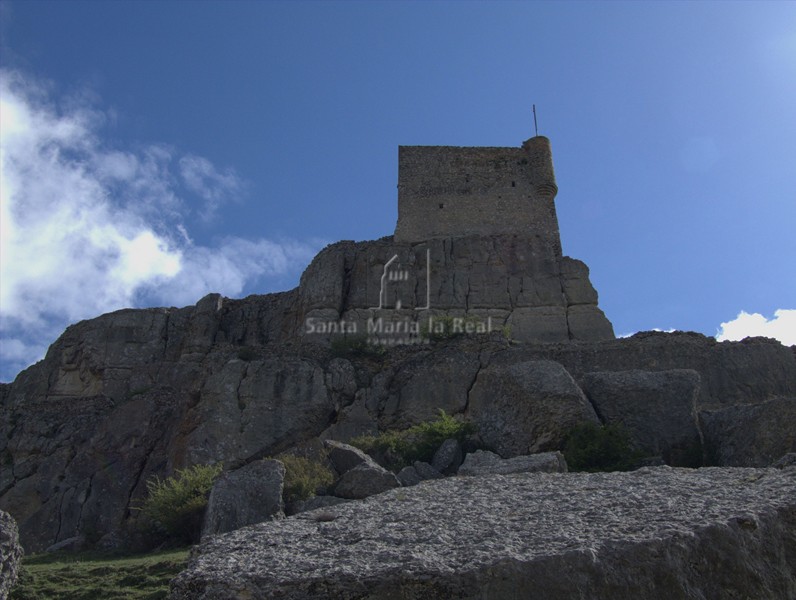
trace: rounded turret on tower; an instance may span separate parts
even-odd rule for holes
[[[528,155],[530,170],[533,175],[536,193],[540,196],[554,198],[558,190],[555,179],[550,140],[546,137],[542,136],[535,136],[523,142],[522,147]]]

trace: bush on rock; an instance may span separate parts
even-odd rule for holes
[[[334,476],[330,469],[320,462],[303,457],[289,454],[285,454],[277,458],[285,467],[285,474],[283,488],[283,499],[286,504],[307,499],[317,494],[318,490],[329,486],[334,482]]]
[[[176,541],[191,543],[199,539],[203,516],[207,503],[208,495],[216,478],[222,472],[222,465],[196,465],[180,470],[173,476],[162,480],[156,476],[147,482],[148,496],[140,508],[144,517],[160,531]]]
[[[397,471],[417,461],[430,463],[434,454],[443,442],[449,439],[455,439],[461,443],[467,440],[476,430],[473,423],[449,415],[441,409],[437,420],[421,423],[403,431],[387,431],[375,436],[362,436],[352,439],[350,444],[368,453],[387,468]]]

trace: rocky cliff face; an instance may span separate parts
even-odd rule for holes
[[[328,247],[315,258],[302,277],[298,298],[301,311],[310,322],[299,330],[298,334],[311,335],[312,324],[344,322],[359,332],[366,332],[368,320],[412,321],[437,316],[469,317],[482,322],[489,319],[494,329],[509,328],[514,339],[524,341],[604,340],[614,338],[612,326],[597,305],[597,294],[590,282],[588,269],[584,263],[555,253],[544,238],[515,236],[447,238],[412,244],[397,243],[390,237],[374,242],[341,242]]]
[[[204,600],[242,598],[449,598],[502,600],[541,592],[544,599],[597,598],[625,599],[748,598],[793,598],[796,591],[796,469],[674,469],[659,466],[628,473],[588,474],[531,473],[437,480],[327,509],[322,519],[316,510],[278,523],[263,523],[213,538],[196,549],[189,568],[172,582],[172,600]]]
[[[119,311],[73,325],[52,345],[43,361],[21,373],[12,384],[0,385],[0,506],[18,521],[22,543],[31,553],[75,537],[107,547],[128,543],[127,534],[151,475],[167,476],[187,465],[220,461],[230,469],[317,439],[347,440],[359,434],[406,427],[436,417],[439,409],[467,416],[481,428],[483,441],[505,457],[559,449],[569,428],[582,421],[624,422],[639,447],[678,465],[703,460],[726,465],[763,466],[796,448],[786,426],[796,404],[796,361],[793,351],[765,338],[722,344],[698,334],[647,334],[616,340],[598,306],[585,264],[549,254],[531,238],[500,236],[433,240],[427,244],[395,244],[391,238],[359,244],[344,242],[326,248],[309,266],[296,291],[232,300],[211,294],[192,307]],[[386,313],[399,320],[416,313],[494,319],[510,327],[487,334],[465,333],[449,340],[391,347],[383,354],[347,358],[329,347],[327,334],[307,334],[307,320],[355,323]],[[753,426],[738,428],[738,419],[752,420]]]
[[[765,417],[768,405],[791,411],[796,403],[796,362],[792,351],[771,340],[758,339],[742,343],[722,343],[694,334],[658,334],[598,342],[516,344],[499,334],[460,337],[441,343],[393,348],[381,356],[346,359],[315,343],[259,344],[257,298],[231,302],[210,296],[191,309],[125,311],[72,326],[50,350],[45,361],[31,368],[3,390],[0,483],[0,507],[17,518],[24,547],[33,552],[77,535],[105,545],[118,544],[136,513],[129,508],[144,497],[146,478],[167,475],[188,464],[222,461],[228,467],[238,466],[317,438],[348,439],[355,434],[404,427],[435,417],[439,408],[474,419],[491,445],[506,457],[560,447],[567,428],[583,420],[623,421],[641,444],[649,442],[646,431],[658,427],[654,450],[666,456],[709,449],[721,464],[764,466],[794,448],[787,421],[774,417],[745,432],[744,447],[722,434],[733,421],[715,411],[728,407]],[[623,384],[634,392],[636,400],[620,405]],[[766,445],[759,445],[755,436],[765,436]],[[171,329],[179,319],[181,335]]]

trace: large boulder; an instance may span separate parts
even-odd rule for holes
[[[702,411],[699,415],[706,448],[706,455],[709,461],[722,466],[767,466],[790,452],[796,452],[796,397],[774,399],[758,404],[730,406],[722,409]]]
[[[344,474],[355,467],[361,464],[375,464],[374,460],[362,450],[347,444],[333,440],[326,440],[324,443],[327,450],[329,459],[338,474]]]
[[[413,467],[420,478],[424,480],[437,479],[444,477],[442,473],[430,464],[422,461],[414,461]]]
[[[410,486],[418,484],[424,480],[413,466],[406,466],[398,472],[396,476],[402,486]]]
[[[462,353],[453,348],[442,348],[430,355],[422,355],[401,365],[391,383],[388,396],[382,410],[382,421],[385,427],[393,429],[401,429],[425,421],[433,420],[439,416],[439,411],[443,410],[449,414],[459,413],[466,407],[468,391],[480,367],[479,356],[474,353]]]
[[[466,455],[464,462],[459,469],[458,474],[462,476],[478,476],[501,475],[516,473],[541,472],[555,473],[556,472],[567,472],[567,465],[563,455],[559,452],[548,452],[531,455],[514,457],[507,459],[503,459],[496,454],[488,451],[479,450]]]
[[[701,463],[701,443],[696,414],[701,379],[695,370],[678,369],[662,371],[647,371],[639,370],[589,373],[583,378],[582,386],[600,418],[607,424],[621,424],[629,434],[634,447],[651,456],[662,456],[668,465],[697,466]]]
[[[4,511],[0,511],[0,598],[5,599],[17,580],[20,563],[23,554],[23,550],[19,543],[18,532],[16,523],[12,517]]]
[[[235,530],[248,525],[283,517],[284,506],[282,497],[285,466],[277,460],[266,459],[253,462],[236,470],[224,473],[216,480],[210,493],[202,529],[202,537]]]
[[[551,361],[527,361],[510,364],[492,364],[480,371],[471,390],[467,416],[476,424],[480,437],[486,445],[505,458],[536,453],[560,448],[569,430],[580,422],[599,422],[596,414],[581,390],[561,364]]]
[[[441,445],[434,454],[431,464],[437,471],[446,475],[455,474],[463,459],[462,448],[458,441],[454,439],[447,439]]]
[[[383,492],[401,485],[399,481],[394,474],[376,464],[363,463],[349,470],[339,479],[334,488],[334,495],[345,499],[361,499]]]
[[[442,598],[503,600],[536,591],[547,600],[593,598],[667,600],[674,598],[726,598],[729,589],[736,598],[794,598],[796,587],[796,469],[677,469],[657,466],[628,473],[533,473],[486,477],[453,477],[388,492],[375,499],[331,507],[323,522],[309,518],[267,523],[212,538],[195,549],[187,569],[171,582],[171,600],[210,600],[277,597],[287,600],[321,598]]]

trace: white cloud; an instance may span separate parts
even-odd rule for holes
[[[198,156],[188,155],[181,158],[179,162],[180,174],[186,186],[192,191],[201,197],[205,202],[201,215],[206,222],[213,219],[217,211],[225,201],[233,200],[241,194],[244,187],[243,183],[231,169],[220,171],[208,160]]]
[[[218,248],[192,247],[192,251],[186,254],[183,261],[183,269],[169,280],[160,284],[154,292],[157,296],[167,299],[170,304],[183,305],[195,302],[210,291],[224,290],[224,294],[231,296],[239,296],[249,280],[265,276],[276,276],[305,265],[310,261],[316,252],[317,247],[295,242],[274,242],[267,240],[252,241],[239,238],[226,238]]]
[[[15,72],[2,70],[0,74],[0,305],[0,379],[6,380],[24,366],[41,357],[48,344],[71,322],[127,306],[192,304],[211,291],[235,297],[260,277],[279,276],[302,267],[312,256],[318,244],[226,237],[215,247],[196,245],[182,216],[191,210],[185,192],[194,192],[202,199],[201,216],[209,219],[223,203],[237,200],[245,185],[232,169],[217,169],[208,159],[192,155],[180,156],[174,149],[160,143],[137,149],[108,148],[99,137],[106,118],[100,111],[74,98],[58,107],[49,88]]]
[[[736,341],[749,337],[762,336],[776,339],[785,345],[796,345],[796,309],[776,309],[773,319],[768,319],[761,314],[742,311],[734,320],[722,323],[716,337],[717,341]]]

